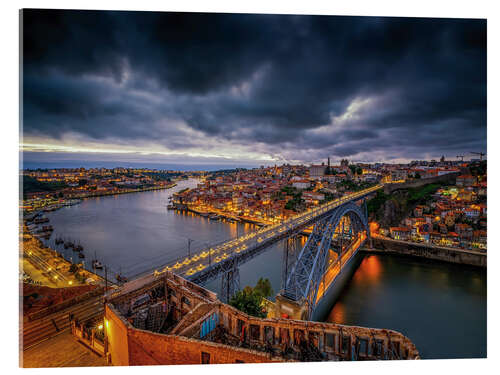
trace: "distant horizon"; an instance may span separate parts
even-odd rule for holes
[[[130,168],[137,169],[144,168],[156,170],[186,171],[190,172],[195,171],[201,171],[214,172],[220,170],[238,169],[241,168],[248,169],[259,168],[262,166],[266,167],[281,166],[286,164],[308,166],[312,164],[308,163],[295,163],[295,164],[283,162],[272,164],[267,163],[259,165],[231,164],[184,164],[140,162],[128,162],[98,161],[67,160],[56,162],[32,162],[20,163],[20,169],[23,170],[49,169],[82,168],[88,169],[93,168],[104,168],[108,169],[119,168]],[[401,164],[410,164],[411,162],[404,163],[382,162],[354,162],[352,163],[371,164],[392,164],[396,165]],[[426,162],[430,162],[435,159],[428,160],[426,159],[417,159],[413,161]],[[461,160],[444,159],[447,161],[457,162]],[[464,160],[464,162],[470,162],[477,159],[473,158],[469,160]],[[331,165],[338,165],[338,163],[331,163]],[[439,158],[434,161],[439,162]],[[325,160],[325,166],[327,165]]]

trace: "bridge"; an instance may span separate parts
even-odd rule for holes
[[[353,193],[300,213],[279,223],[263,227],[258,230],[228,241],[214,245],[188,257],[169,263],[160,271],[156,270],[155,275],[164,271],[171,271],[195,283],[202,285],[222,275],[220,299],[227,302],[239,288],[239,266],[268,249],[269,245],[286,238],[291,238],[303,232],[306,228],[313,227],[312,232],[302,250],[297,254],[289,254],[288,250],[284,253],[283,265],[282,290],[281,297],[300,306],[307,306],[307,310],[301,318],[310,316],[325,293],[336,279],[345,265],[352,259],[369,235],[366,209],[355,203],[383,188],[382,183],[372,187]]]

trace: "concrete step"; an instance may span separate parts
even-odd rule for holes
[[[41,330],[32,335],[23,338],[22,341],[24,351],[44,341],[61,333],[68,331],[70,327],[69,321],[59,327],[59,332],[52,325],[52,329]],[[91,319],[100,316],[104,316],[104,309],[88,311],[87,314],[81,315],[78,319]]]

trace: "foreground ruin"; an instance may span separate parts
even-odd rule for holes
[[[263,319],[252,317],[218,300],[216,294],[169,272],[151,274],[128,283],[118,291],[108,294],[104,318],[106,351],[109,364],[115,365],[149,365],[227,363],[251,363],[297,361],[326,361],[394,359],[420,359],[416,346],[406,337],[397,331],[286,319]]]

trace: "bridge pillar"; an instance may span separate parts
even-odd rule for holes
[[[221,279],[221,289],[220,300],[225,303],[229,303],[229,301],[234,295],[234,294],[240,290],[240,280],[239,269],[237,265],[233,263],[232,267],[227,270],[222,274]]]
[[[308,320],[308,312],[309,314],[306,301],[295,301],[288,298],[280,294],[276,295],[275,310],[275,318],[286,318],[298,320]]]

